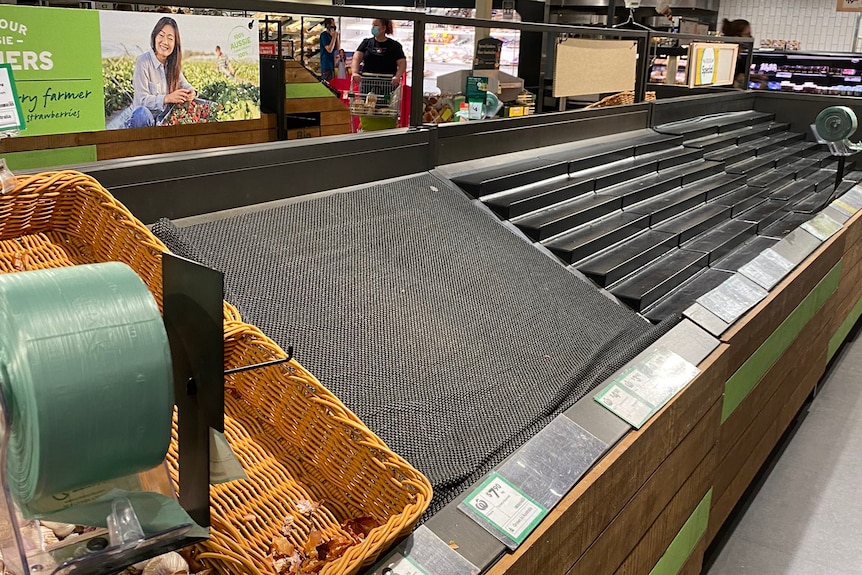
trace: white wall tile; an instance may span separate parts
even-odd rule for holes
[[[801,50],[848,51],[852,49],[857,17],[856,13],[837,13],[835,10],[836,0],[720,0],[719,17],[719,27],[722,18],[735,19],[742,18],[750,21],[752,25],[752,33],[755,38],[755,46],[759,45],[759,39],[801,40]]]

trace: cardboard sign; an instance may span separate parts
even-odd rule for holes
[[[637,62],[637,44],[632,41],[577,39],[568,39],[557,45],[553,81],[553,94],[554,98],[592,94],[613,93],[634,90]]]
[[[862,0],[837,0],[836,11],[841,12],[862,12]]]

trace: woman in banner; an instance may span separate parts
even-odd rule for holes
[[[161,123],[171,111],[174,105],[183,105],[196,100],[196,91],[185,78],[182,72],[182,52],[179,28],[175,19],[170,17],[162,17],[155,26],[151,34],[150,44],[151,49],[138,57],[135,64],[133,79],[134,94],[132,104],[133,112],[127,126],[132,128],[153,126]]]

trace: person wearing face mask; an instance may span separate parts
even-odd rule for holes
[[[362,73],[369,74],[392,75],[392,85],[397,87],[406,72],[406,58],[401,44],[388,36],[393,33],[393,22],[388,19],[374,19],[371,31],[372,37],[363,40],[354,53],[352,62],[353,82],[357,83],[361,81],[360,66],[362,66]]]
[[[182,74],[182,50],[179,29],[175,19],[167,16],[161,18],[152,30],[150,41],[150,50],[140,55],[136,60],[133,77],[134,91],[132,105],[133,111],[127,126],[132,128],[153,126],[162,122],[175,105],[183,105],[196,99],[196,91]]]

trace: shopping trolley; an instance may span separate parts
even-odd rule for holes
[[[401,112],[401,100],[404,83],[403,76],[399,85],[393,86],[391,75],[369,74],[363,74],[360,81],[351,80],[348,97],[351,120],[351,132],[381,130],[394,128],[398,126]]]

